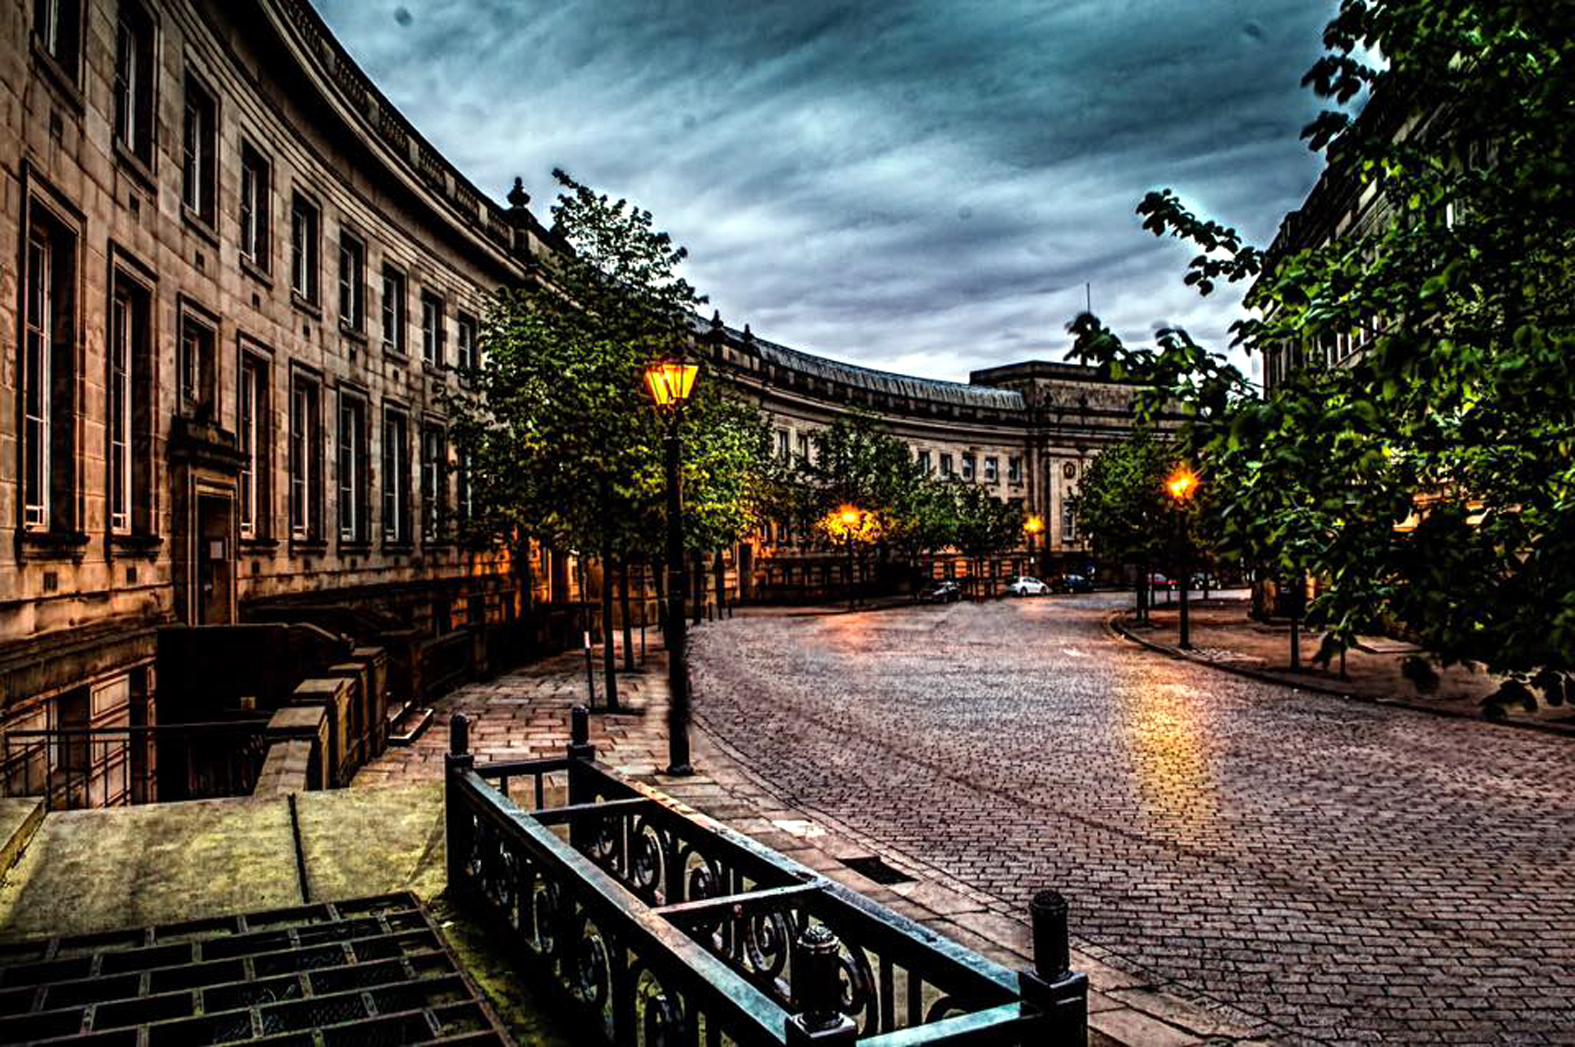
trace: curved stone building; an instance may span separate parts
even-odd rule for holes
[[[0,0],[0,158],[0,322],[13,339],[0,370],[0,691],[5,729],[135,725],[254,707],[248,679],[155,680],[158,635],[172,626],[308,620],[389,644],[408,632],[407,674],[452,633],[503,627],[525,611],[510,591],[505,558],[460,549],[451,538],[465,499],[463,473],[446,440],[443,396],[464,392],[458,370],[475,359],[477,319],[489,289],[530,279],[552,240],[517,189],[502,208],[451,166],[371,85],[305,0]],[[1034,362],[977,372],[966,385],[872,371],[806,354],[721,325],[701,333],[718,372],[770,412],[784,454],[803,448],[810,432],[851,408],[876,412],[937,473],[955,472],[1045,515],[1051,554],[1081,551],[1067,501],[1089,457],[1128,426],[1128,390],[1077,366]],[[815,556],[774,532],[737,553],[741,590],[771,582],[771,565]],[[541,553],[537,599],[551,607],[576,600],[582,568],[565,555]],[[486,656],[480,639],[463,664]]]

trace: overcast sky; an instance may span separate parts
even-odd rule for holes
[[[382,90],[472,181],[501,201],[516,174],[523,177],[537,215],[549,224],[553,167],[644,207],[692,253],[686,273],[730,324],[794,347],[869,366],[963,381],[970,370],[1025,359],[1062,359],[1069,344],[1064,325],[1082,308],[1088,281],[1095,310],[1129,341],[1147,341],[1156,325],[1177,324],[1223,348],[1241,289],[1200,299],[1180,282],[1190,249],[1143,232],[1133,208],[1149,188],[1173,187],[1195,208],[1266,246],[1286,211],[1298,207],[1322,166],[1297,137],[1318,106],[1298,80],[1315,59],[1333,0],[1021,0],[831,3],[820,0],[315,0],[328,23]]]

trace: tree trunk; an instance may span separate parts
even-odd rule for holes
[[[667,625],[667,619],[665,609],[667,605],[666,583],[668,570],[665,558],[659,558],[653,561],[654,579],[658,607],[657,626],[662,632],[665,640]]]
[[[1139,624],[1148,624],[1148,602],[1150,575],[1147,564],[1140,564],[1140,570],[1136,588],[1136,598],[1137,620]]]
[[[629,581],[629,564],[626,556],[619,562],[619,593],[621,608],[625,672],[634,670],[633,630]]]
[[[601,551],[601,558],[603,575],[600,595],[603,642],[603,667],[607,709],[611,713],[619,710],[616,671],[616,655],[614,639],[613,592],[613,573],[611,547],[605,544]]]
[[[716,597],[716,616],[718,620],[722,619],[726,605],[725,578],[725,564],[722,550],[718,549],[714,556],[714,577]]]
[[[692,619],[694,626],[703,623],[706,604],[704,578],[704,553],[696,553],[692,558],[692,590],[695,595],[694,611]]]

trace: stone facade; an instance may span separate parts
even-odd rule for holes
[[[535,279],[554,242],[516,186],[507,209],[492,202],[436,152],[367,80],[305,0],[0,0],[0,158],[0,325],[15,338],[0,362],[0,727],[117,726],[155,723],[157,629],[168,626],[302,620],[349,633],[362,643],[408,630],[410,652],[389,654],[390,671],[420,662],[421,638],[511,621],[523,611],[505,555],[464,550],[450,538],[463,502],[463,471],[445,437],[445,397],[465,394],[460,367],[475,358],[477,323],[490,290]],[[1046,517],[1048,551],[1082,552],[1065,505],[1092,454],[1127,428],[1129,390],[1076,366],[1033,362],[976,373],[969,384],[938,382],[840,364],[702,321],[696,331],[716,373],[769,412],[786,452],[848,409],[874,411],[940,473],[950,466]],[[596,594],[600,575],[567,553],[533,552],[537,599],[552,607]],[[770,560],[814,553],[771,532],[726,554],[730,586],[748,596]]]

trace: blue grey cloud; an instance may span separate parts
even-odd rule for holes
[[[1222,348],[1239,309],[1239,287],[1201,301],[1179,281],[1190,249],[1144,234],[1132,208],[1148,189],[1173,186],[1191,205],[1264,243],[1310,188],[1321,164],[1296,138],[1318,106],[1297,84],[1312,61],[1333,0],[1057,0],[755,4],[709,0],[433,0],[412,6],[377,0],[318,0],[325,18],[386,94],[476,183],[500,197],[519,173],[545,216],[556,165],[603,191],[635,199],[692,252],[688,274],[729,320],[782,343],[862,364],[960,380],[971,369],[1033,357],[1060,359],[1068,345],[1063,325],[1081,308],[1090,282],[1095,310],[1128,339],[1146,341],[1156,324],[1178,323]]]

